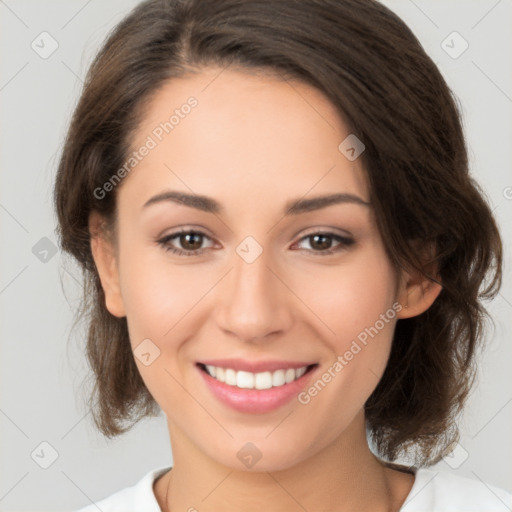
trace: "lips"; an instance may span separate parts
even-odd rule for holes
[[[318,365],[317,363],[289,361],[270,361],[250,362],[238,359],[227,359],[223,360],[210,360],[196,363],[201,375],[211,393],[223,403],[240,412],[251,413],[262,413],[271,411],[287,403],[303,389]]]

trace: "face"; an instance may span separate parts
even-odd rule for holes
[[[112,273],[101,270],[109,310],[117,316],[126,316],[135,360],[145,384],[167,416],[171,431],[210,459],[233,468],[244,468],[239,455],[251,450],[250,441],[262,455],[257,470],[285,469],[316,454],[347,433],[382,376],[389,356],[393,331],[401,308],[397,275],[386,255],[369,200],[369,190],[359,158],[351,162],[337,147],[350,133],[327,98],[308,85],[240,71],[209,69],[171,82],[157,92],[148,107],[133,142],[134,151],[145,145],[150,149],[118,187],[117,253]],[[176,109],[180,109],[172,129],[166,133],[161,126]],[[337,200],[311,202],[315,198],[335,195]],[[182,108],[192,96],[196,106]]]

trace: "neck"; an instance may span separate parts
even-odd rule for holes
[[[372,454],[367,443],[364,422],[364,415],[361,411],[343,435],[314,455],[287,468],[274,471],[244,471],[219,464],[192,445],[186,435],[173,425],[169,425],[173,448],[174,468],[160,481],[155,493],[163,511],[186,510],[199,510],[203,512],[212,512],[220,510],[227,512],[243,510],[249,512],[264,510],[270,512],[282,511],[327,510],[341,512],[366,509],[376,512],[397,512],[409,492],[414,480],[412,475],[393,470],[387,467]]]

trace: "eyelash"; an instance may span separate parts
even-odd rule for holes
[[[170,246],[170,241],[182,235],[192,234],[201,236],[209,239],[208,235],[200,231],[192,230],[180,230],[180,231],[167,235],[156,242],[167,252],[171,252],[181,256],[194,256],[203,253],[206,248],[187,251]],[[320,256],[326,256],[332,254],[349,247],[355,243],[353,239],[341,236],[334,233],[322,231],[316,231],[304,235],[297,243],[316,235],[320,235],[337,240],[340,244],[335,247],[322,251],[316,251],[312,249],[303,249],[312,252]]]

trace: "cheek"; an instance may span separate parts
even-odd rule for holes
[[[189,267],[181,266],[171,262],[164,250],[148,244],[148,241],[127,238],[121,246],[120,271],[121,286],[123,302],[125,306],[132,344],[136,344],[141,339],[147,338],[154,339],[156,343],[164,338],[169,338],[172,329],[205,292],[206,283],[195,277],[200,272],[192,272]]]
[[[156,402],[166,411],[172,407],[186,408],[186,398],[178,382],[182,381],[180,370],[180,362],[181,348],[187,346],[187,341],[193,333],[192,326],[195,320],[193,307],[208,289],[205,279],[193,281],[194,272],[184,272],[183,267],[169,264],[162,256],[158,262],[148,256],[156,251],[127,250],[121,263],[121,286],[126,313],[130,341],[139,373]]]
[[[359,338],[364,340],[364,333],[377,323],[380,336],[382,330],[382,338],[390,338],[394,322],[391,321],[396,315],[392,307],[395,301],[395,271],[380,246],[356,253],[340,265],[318,268],[313,279],[296,281],[296,288],[300,290],[300,294],[307,299],[307,305],[322,321],[325,327],[325,338],[339,354],[348,349],[352,340]],[[380,316],[389,312],[384,324]]]
[[[173,377],[179,378],[177,367],[177,352],[181,343],[180,336],[186,339],[187,334],[182,331],[185,322],[179,320],[186,317],[187,296],[190,292],[181,273],[170,267],[165,268],[148,262],[147,257],[143,252],[135,249],[124,252],[120,262],[121,288],[125,307],[129,337],[134,359],[141,377],[156,402],[165,409],[167,403],[182,404],[183,394]]]
[[[311,391],[311,395],[303,398],[305,402],[321,393],[325,400],[318,401],[316,406],[322,407],[322,403],[332,405],[342,400],[345,407],[355,407],[354,411],[363,405],[380,380],[388,361],[396,319],[396,315],[400,307],[395,301],[395,270],[378,247],[371,251],[359,253],[350,264],[331,268],[324,274],[316,274],[314,282],[302,287],[302,293],[310,299],[308,305],[319,316],[325,328],[322,328],[322,337],[330,355],[318,377],[322,381]],[[324,394],[323,388],[329,388]]]

